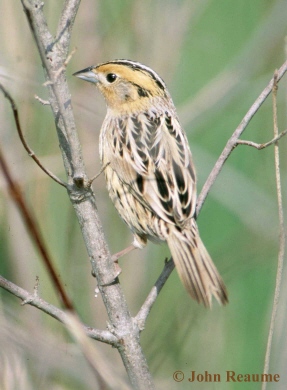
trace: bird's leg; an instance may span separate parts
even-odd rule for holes
[[[113,255],[112,256],[112,260],[115,262],[117,262],[119,258],[127,254],[133,250],[138,248],[133,244],[132,244],[130,245],[126,248],[118,252]]]
[[[126,248],[116,253],[111,257],[113,262],[114,262],[115,267],[117,275],[117,276],[122,272],[121,268],[118,263],[118,259],[128,253],[137,248],[132,244]]]
[[[129,253],[133,250],[136,249],[140,249],[144,248],[147,242],[147,240],[145,237],[141,237],[136,234],[135,233],[133,243],[126,248],[118,252],[112,256],[112,259],[115,263],[121,257]]]

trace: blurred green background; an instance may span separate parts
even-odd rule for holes
[[[286,59],[287,5],[286,0],[154,0],[104,0],[87,0],[82,2],[75,23],[71,47],[77,50],[67,68],[67,76],[87,170],[91,177],[99,171],[98,138],[105,111],[103,99],[93,87],[71,76],[76,71],[91,65],[117,58],[126,58],[139,61],[155,69],[166,82],[188,136],[197,169],[199,192],[225,144],[251,105],[272,77],[273,73]],[[208,197],[198,219],[201,236],[228,287],[230,304],[222,309],[216,302],[210,312],[189,299],[174,271],[163,289],[150,315],[141,340],[157,389],[260,389],[260,383],[225,383],[225,370],[232,370],[238,373],[262,373],[274,291],[278,248],[278,224],[273,147],[260,151],[242,145],[232,153]],[[45,176],[27,155],[19,141],[8,102],[1,96],[0,112],[1,128],[0,142],[7,160],[37,218],[59,273],[84,323],[102,329],[106,327],[107,316],[100,296],[94,298],[96,285],[75,215],[64,189]],[[0,290],[0,387],[4,389],[95,389],[95,378],[81,353],[58,322],[32,307],[21,306],[18,299]],[[47,97],[41,65],[20,1],[1,0],[0,9],[5,18],[0,25],[1,42],[0,81],[12,94],[18,106],[21,122],[28,141],[46,167],[65,179],[54,123],[49,107],[41,105],[33,96]],[[40,295],[55,306],[59,303],[37,253],[7,192],[5,183],[0,176],[0,274],[29,291],[33,291],[36,275],[40,276]],[[162,269],[164,258],[169,255],[167,247],[150,244],[144,250],[134,252],[119,261],[123,272],[119,277],[132,313],[136,314]],[[117,252],[132,241],[131,233],[118,216],[107,196],[104,179],[103,174],[93,184],[106,236],[112,252]],[[283,283],[272,352],[270,372],[280,374],[281,382],[268,385],[267,389],[286,389],[287,378],[286,307],[283,302],[287,292]],[[257,142],[266,142],[272,138],[272,99],[268,98],[242,137]],[[116,374],[126,376],[116,349],[94,342],[104,361],[109,363]],[[58,20],[64,1],[52,0],[45,2],[45,12],[51,31],[55,34]],[[222,374],[222,383],[188,383],[191,370]],[[286,129],[286,78],[279,83],[278,106],[280,131]],[[287,137],[280,141],[283,196],[286,215],[287,171]],[[183,370],[186,379],[177,384],[172,377],[175,370]]]

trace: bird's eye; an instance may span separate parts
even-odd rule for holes
[[[117,78],[117,75],[113,73],[108,73],[110,74],[107,74],[106,78],[109,83],[113,83]]]

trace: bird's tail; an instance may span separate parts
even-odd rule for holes
[[[213,294],[219,303],[225,305],[228,301],[226,287],[203,243],[200,238],[196,222],[192,219],[192,227],[187,230],[170,229],[170,233],[167,242],[178,273],[181,280],[186,289],[193,298],[207,307],[211,307],[212,299]]]

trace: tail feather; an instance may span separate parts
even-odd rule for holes
[[[186,289],[193,298],[200,303],[202,303],[207,307],[211,307],[213,294],[220,304],[225,305],[228,301],[227,293],[225,285],[204,245],[199,236],[198,229],[195,221],[193,219],[191,229],[179,231],[175,228],[171,230],[167,242],[171,252],[178,274]]]

